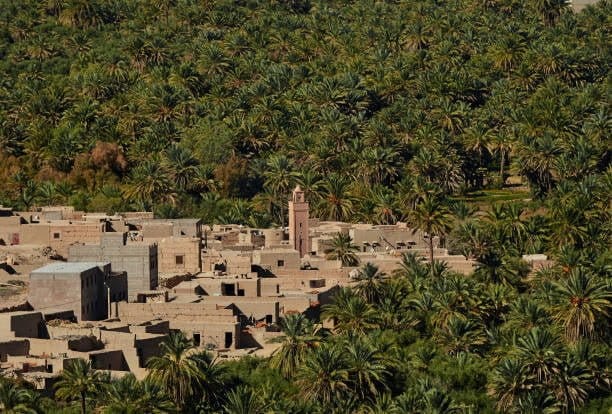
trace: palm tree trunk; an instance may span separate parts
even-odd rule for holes
[[[505,151],[503,150],[501,151],[500,152],[500,176],[501,186],[503,189],[504,185],[504,173],[505,155]]]
[[[284,227],[284,217],[285,219],[284,210],[284,203],[283,201],[284,197],[284,193],[281,197],[280,204],[280,223],[281,227]]]
[[[430,269],[431,274],[432,278],[434,276],[433,259],[434,254],[433,247],[433,236],[430,232],[429,235],[429,249]]]
[[[86,396],[85,392],[81,392],[81,412],[82,414],[86,414]]]

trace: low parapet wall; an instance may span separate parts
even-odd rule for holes
[[[185,303],[177,304],[171,303],[121,303],[117,306],[120,319],[138,319],[149,318],[153,319],[158,318],[171,321],[178,319],[192,319],[195,317],[218,318],[223,321],[234,317],[231,309],[225,309],[225,307],[215,303]]]
[[[6,362],[9,355],[10,356],[24,356],[29,355],[30,351],[30,344],[29,340],[9,340],[7,341],[0,341],[0,362]]]

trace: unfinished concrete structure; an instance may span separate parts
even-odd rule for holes
[[[125,291],[111,291],[111,289],[121,289],[126,283],[122,281],[112,281],[112,278],[126,279],[125,273],[112,274],[110,262],[91,262],[75,263],[55,262],[33,271],[30,275],[30,287],[28,301],[35,310],[46,311],[61,309],[71,309],[79,320],[98,320],[106,318],[109,311],[108,307],[110,299],[114,297],[124,301],[127,295]]]
[[[128,300],[135,300],[139,292],[155,289],[158,285],[158,250],[157,245],[143,242],[127,244],[127,233],[105,233],[101,238],[101,243],[97,245],[78,244],[70,246],[69,253],[69,260],[76,262],[94,262],[99,261],[110,262],[114,271],[123,271],[127,272]]]

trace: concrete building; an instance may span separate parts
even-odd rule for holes
[[[262,270],[274,274],[281,270],[299,270],[301,265],[300,255],[298,251],[293,249],[265,249],[253,251],[252,258],[252,263],[257,266]]]
[[[159,272],[164,275],[185,274],[189,273],[194,274],[201,272],[202,268],[201,245],[201,239],[196,237],[171,237],[159,239],[143,239],[146,241],[151,241],[155,240],[158,244]]]
[[[75,262],[110,262],[114,271],[125,271],[127,275],[128,300],[136,300],[138,292],[153,290],[158,287],[158,248],[157,244],[141,243],[133,243],[127,244],[127,237],[125,233],[105,233],[101,238],[100,245],[77,244],[69,247],[69,260]]]
[[[237,311],[227,304],[209,304],[201,302],[186,303],[169,302],[165,303],[120,303],[118,315],[121,321],[128,322],[144,320],[168,320],[170,329],[180,330],[189,338],[191,338],[196,346],[209,349],[236,349],[240,347],[240,324],[238,320]]]
[[[304,193],[299,185],[293,190],[291,201],[289,201],[289,235],[290,245],[299,252],[299,256],[302,257],[310,252],[309,223],[309,204],[305,200]]]
[[[108,301],[111,296],[124,296],[125,292],[112,292],[111,287],[116,288],[122,286],[122,283],[108,283],[112,277],[110,262],[89,262],[77,263],[55,262],[33,271],[30,275],[30,281],[28,301],[36,311],[46,311],[60,309],[68,309],[73,311],[78,320],[83,321],[105,319],[108,314]],[[125,278],[124,273],[116,276]]]

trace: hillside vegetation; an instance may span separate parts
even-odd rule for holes
[[[282,348],[270,358],[212,364],[209,355],[196,353],[187,338],[172,335],[144,382],[129,376],[113,381],[79,361],[64,372],[55,401],[43,400],[22,385],[0,379],[0,410],[19,412],[16,405],[47,413],[92,409],[102,412],[347,413],[607,413],[611,405],[611,217],[610,118],[611,4],[605,0],[575,15],[559,0],[340,1],[52,0],[0,0],[0,203],[22,208],[67,202],[80,209],[113,211],[152,208],[160,217],[195,216],[207,221],[262,226],[286,224],[288,194],[297,183],[306,191],[313,217],[390,224],[401,220],[433,236],[439,236],[451,251],[476,260],[475,272],[467,277],[453,272],[442,263],[406,254],[399,271],[387,276],[370,264],[360,263],[359,283],[338,293],[333,304],[323,307],[323,316],[337,322],[331,332],[301,315],[289,315],[280,322]],[[336,236],[331,254],[350,265],[357,261],[350,237]],[[521,255],[545,252],[554,262],[533,273]]]
[[[282,204],[296,181],[306,190],[318,217],[388,223],[405,217],[411,196],[437,187],[447,194],[457,194],[487,186],[500,187],[509,172],[523,176],[535,196],[543,197],[560,182],[602,172],[608,166],[610,30],[610,4],[605,0],[577,15],[567,10],[560,1],[469,0],[445,1],[352,2],[295,0],[277,1],[116,0],[2,1],[0,8],[0,178],[8,185],[1,188],[0,202],[20,208],[66,202],[87,210],[157,209],[161,215],[192,215],[215,221],[263,225],[284,221]]]

